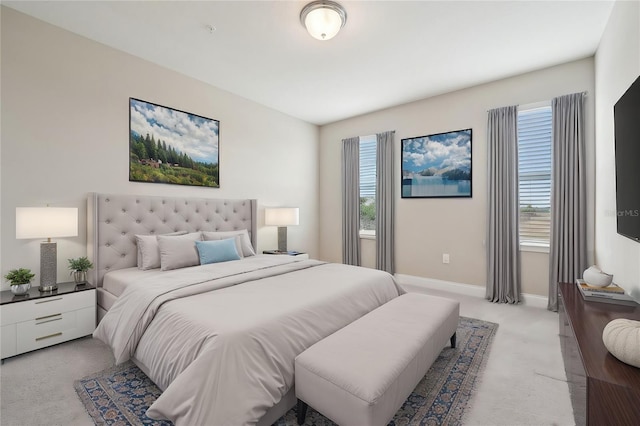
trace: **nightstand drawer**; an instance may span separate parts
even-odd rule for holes
[[[67,294],[58,295],[17,303],[3,305],[0,309],[1,325],[5,325],[15,323],[34,320],[65,312],[77,310],[83,308],[94,307],[96,298],[95,289]]]
[[[17,324],[17,351],[20,353],[42,348],[48,346],[91,334],[95,328],[95,311],[94,307],[90,307],[78,310],[54,314],[46,317],[40,317],[36,320],[21,322]]]
[[[9,324],[11,325],[4,326],[0,328],[0,336],[1,340],[0,353],[2,359],[8,357],[13,356],[17,354],[16,341],[16,324]]]

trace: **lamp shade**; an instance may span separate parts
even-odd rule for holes
[[[270,226],[290,226],[299,224],[299,208],[265,208],[265,225]]]
[[[41,238],[72,237],[78,235],[78,208],[35,207],[19,208],[16,209],[16,239],[22,239]]]

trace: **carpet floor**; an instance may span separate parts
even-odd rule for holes
[[[446,347],[391,422],[390,425],[460,425],[474,390],[477,379],[481,373],[487,357],[489,347],[498,325],[493,323],[465,317],[461,317],[457,333],[457,348]],[[157,386],[132,363],[126,363],[81,379],[74,383],[76,391],[91,418],[97,425],[119,425],[123,424],[140,425],[171,425],[169,421],[159,422],[148,418],[145,414],[147,409],[161,393]],[[305,425],[335,425],[331,421],[309,407]],[[277,426],[297,426],[295,407],[276,422]]]

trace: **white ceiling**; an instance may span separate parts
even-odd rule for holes
[[[84,36],[239,95],[300,119],[320,125],[373,111],[589,56],[595,53],[613,5],[610,1],[341,1],[348,14],[347,24],[334,39],[324,42],[313,39],[299,22],[299,12],[308,1],[50,1],[2,2],[7,6]],[[212,33],[207,28],[208,24],[216,28]]]

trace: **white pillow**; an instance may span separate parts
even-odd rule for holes
[[[241,234],[230,237],[225,236],[221,236],[214,232],[205,232],[210,235],[205,236],[203,231],[203,241],[216,241],[220,240],[233,238],[235,242],[237,252],[241,259],[244,258],[242,243],[243,238]]]
[[[199,256],[195,241],[201,241],[201,232],[196,232],[178,236],[158,236],[157,238],[160,251],[160,256],[161,270],[163,271],[181,268],[191,266],[199,265]]]
[[[243,230],[231,231],[212,232],[206,231],[202,231],[203,239],[204,241],[222,239],[227,238],[238,235],[241,236],[242,253],[244,257],[253,256],[256,254],[252,246],[251,241],[249,237],[247,229],[241,229]]]
[[[160,268],[160,253],[156,235],[135,235],[137,246],[137,265],[139,269],[146,270]],[[174,233],[162,234],[166,236],[175,236],[187,234],[187,231],[179,231]]]

